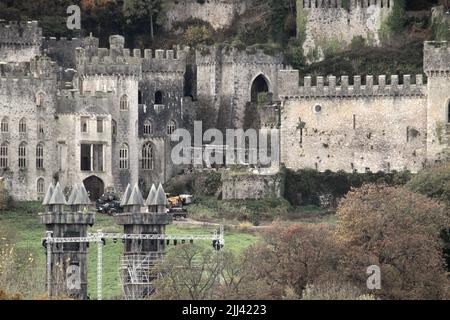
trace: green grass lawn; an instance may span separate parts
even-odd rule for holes
[[[42,245],[41,239],[45,236],[45,227],[39,223],[38,212],[42,211],[42,207],[39,203],[31,202],[24,202],[22,203],[17,203],[15,208],[12,210],[0,212],[0,238],[8,239],[9,242],[15,243],[18,254],[27,254],[31,253],[35,259],[44,277],[45,263],[45,251]],[[103,298],[113,298],[121,295],[121,289],[119,283],[119,275],[118,268],[120,257],[123,251],[123,246],[121,240],[115,243],[111,240],[107,240],[106,245],[103,249]],[[225,250],[230,250],[238,254],[257,241],[258,237],[252,234],[235,231],[225,231]],[[89,294],[92,298],[96,298],[97,276],[97,245],[91,242],[89,250],[88,271]],[[95,224],[88,232],[95,232],[100,229],[104,232],[122,232],[121,226],[116,225],[113,217],[97,214]],[[174,235],[178,234],[209,235],[214,233],[214,227],[194,227],[169,225],[166,233]],[[212,243],[208,242],[201,243],[206,247],[212,248]],[[173,247],[174,246],[169,246],[169,250]]]

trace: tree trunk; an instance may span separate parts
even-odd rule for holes
[[[153,43],[154,41],[154,31],[153,20],[153,16],[151,13],[150,18],[150,25],[151,39]]]

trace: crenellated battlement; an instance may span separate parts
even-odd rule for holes
[[[343,97],[388,96],[425,96],[427,91],[423,75],[416,75],[414,79],[409,75],[404,75],[402,78],[397,75],[391,75],[388,79],[385,75],[381,75],[376,78],[370,75],[363,77],[359,76],[355,76],[351,78],[347,76],[342,76],[338,78],[334,76],[323,77],[319,76],[315,79],[315,85],[313,85],[313,78],[308,76],[303,79],[303,85],[299,86],[300,79],[298,70],[281,70],[279,73],[279,95],[281,99],[285,99],[327,97]]]
[[[40,45],[42,42],[42,30],[39,26],[37,21],[32,21],[22,22],[13,21],[7,22],[3,20],[0,20],[0,45]]]
[[[338,9],[343,8],[347,9],[352,10],[360,8],[367,8],[371,6],[375,6],[384,9],[391,9],[394,4],[394,0],[349,0],[349,6],[345,8],[344,4],[345,4],[343,0],[301,0],[302,5],[304,9]]]
[[[18,63],[10,62],[0,62],[0,78],[4,81],[10,81],[15,79],[20,81],[26,79],[37,79],[41,80],[48,79],[56,79],[57,69],[56,63],[46,56],[37,56],[29,62],[16,62]]]
[[[121,36],[110,36],[110,48],[98,48],[98,38],[90,37],[86,38],[83,42],[83,48],[77,48],[76,59],[78,68],[81,74],[131,74],[136,75],[142,72],[178,72],[183,73],[185,70],[185,63],[187,54],[186,50],[158,50],[144,49],[146,50],[135,49],[131,50],[124,47],[125,39]]]
[[[442,74],[450,75],[450,43],[446,41],[441,42],[431,41],[427,41],[424,45],[424,70],[427,75],[433,75]]]

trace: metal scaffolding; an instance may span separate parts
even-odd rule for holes
[[[51,232],[47,232],[44,240],[46,244],[47,254],[47,290],[50,297],[52,283],[51,264],[52,244],[67,243],[97,243],[97,299],[102,301],[103,261],[103,248],[105,239],[110,239],[114,240],[123,239],[160,240],[185,242],[196,241],[217,241],[222,247],[224,244],[224,227],[221,225],[218,231],[216,229],[213,235],[177,235],[155,234],[134,234],[112,233],[104,233],[100,230],[95,233],[90,233],[85,237],[53,237]],[[151,252],[151,253],[127,255],[122,256],[119,268],[119,272],[125,297],[129,299],[139,299],[143,297],[135,295],[136,289],[132,292],[126,289],[131,285],[142,286],[142,290],[138,291],[150,294],[152,290],[150,283],[155,278],[154,269],[155,262],[164,258],[164,252]]]

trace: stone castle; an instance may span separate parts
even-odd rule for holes
[[[438,161],[450,142],[450,46],[446,43],[427,42],[424,46],[424,75],[380,77],[306,77],[301,81],[299,72],[283,65],[282,54],[269,55],[259,50],[213,47],[194,50],[178,47],[173,50],[131,50],[126,48],[123,36],[111,36],[109,48],[99,48],[99,40],[91,36],[81,39],[44,39],[37,22],[10,23],[2,22],[0,27],[0,175],[15,198],[23,200],[42,198],[49,184],[56,180],[67,187],[82,180],[94,200],[109,188],[121,193],[128,183],[139,183],[141,190],[147,191],[152,184],[164,183],[191,166],[173,166],[170,155],[173,144],[169,136],[178,128],[191,128],[198,105],[206,105],[218,115],[222,109],[222,121],[229,127],[242,127],[248,110],[255,110],[259,128],[279,127],[281,140],[281,162],[291,169],[314,168],[318,170],[373,171],[387,171],[407,169],[416,172],[426,164]],[[233,192],[224,185],[224,190],[242,198],[241,192]],[[261,94],[270,98],[261,102]]]

